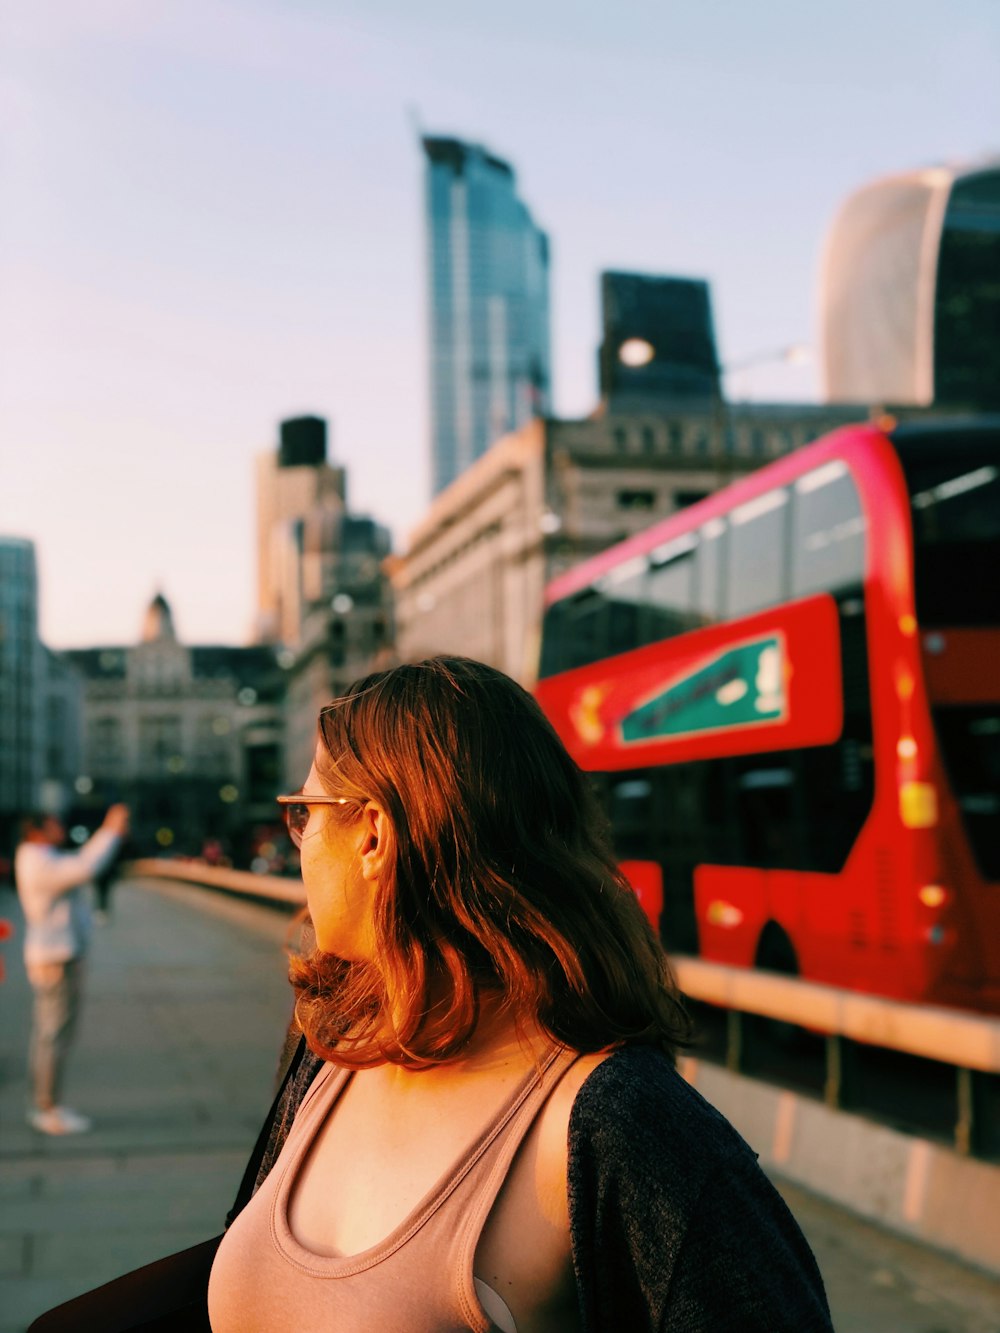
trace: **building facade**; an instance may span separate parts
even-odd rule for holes
[[[320,708],[357,678],[390,658],[393,635],[392,592],[381,567],[391,547],[388,530],[369,517],[348,510],[346,472],[327,461],[327,423],[320,417],[306,417],[281,422],[278,449],[257,461],[258,637],[274,645],[283,668],[286,690],[282,782],[289,791],[301,786],[308,772],[316,745],[316,721]]]
[[[249,864],[259,844],[281,834],[274,798],[282,787],[285,674],[274,647],[189,646],[178,640],[168,602],[158,593],[145,612],[140,640],[136,644],[66,651],[63,656],[83,678],[83,746],[72,819],[93,824],[110,802],[124,800],[132,810],[132,840],[137,854],[201,855],[211,846],[237,864]]]
[[[515,174],[509,165],[479,146],[452,138],[425,137],[422,141],[426,162],[426,205],[428,244],[430,385],[433,492],[438,494],[500,437],[549,410],[551,376],[548,241],[517,194]]]
[[[327,423],[322,417],[308,416],[281,422],[278,447],[258,457],[256,482],[258,599],[256,637],[259,642],[282,644],[292,649],[299,644],[309,604],[318,596],[315,553],[306,550],[306,526],[337,518],[346,511],[346,482],[344,470],[327,462]]]
[[[75,785],[82,770],[84,681],[65,655],[40,644],[37,660],[36,689],[36,738],[35,747],[39,765],[38,808],[61,814],[66,812],[75,799]]]
[[[73,800],[75,781],[80,772],[82,737],[82,680],[63,656],[50,650],[40,641],[38,627],[38,585],[34,543],[22,538],[0,538],[0,863],[7,860],[17,840],[21,816],[38,809],[63,816]]]
[[[393,660],[394,621],[391,587],[382,567],[390,551],[389,531],[369,517],[345,513],[334,518],[318,518],[306,529],[306,550],[316,593],[307,606],[298,649],[289,656],[287,674],[285,773],[288,791],[297,789],[305,780],[315,751],[317,719],[320,709],[357,679]]]
[[[708,284],[706,280],[609,271],[600,274],[603,338],[599,353],[599,393],[606,412],[636,413],[661,411],[665,403],[705,408],[720,398],[720,374]]]
[[[821,278],[822,367],[826,397],[833,401],[969,410],[997,410],[1000,401],[1000,162],[961,169],[939,167],[871,182],[845,200],[828,236]]]
[[[397,650],[400,660],[413,660],[439,652],[457,652],[490,662],[530,687],[536,679],[544,588],[551,579],[586,558],[781,455],[865,414],[856,408],[793,405],[719,404],[712,408],[656,414],[608,415],[573,421],[535,421],[500,441],[434,501],[403,554],[387,562],[395,593]]]
[[[38,746],[39,704],[36,687],[41,650],[38,637],[38,591],[35,549],[31,540],[5,536],[0,541],[0,827],[7,843],[13,835],[17,818],[38,804],[40,779]]]

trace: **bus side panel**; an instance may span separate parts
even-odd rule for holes
[[[754,964],[757,942],[767,918],[766,872],[755,868],[701,864],[694,869],[694,894],[701,955],[709,960],[748,968]]]
[[[660,931],[660,921],[664,904],[663,872],[661,866],[656,862],[645,860],[624,860],[619,863],[619,868],[630,884],[644,913],[658,936]]]

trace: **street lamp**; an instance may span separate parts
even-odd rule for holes
[[[781,364],[804,365],[812,359],[812,351],[808,345],[799,342],[768,350],[761,350],[719,367],[720,391],[716,401],[714,413],[714,450],[716,465],[720,470],[729,463],[732,425],[731,414],[735,395],[722,392],[724,380],[733,375],[765,365]]]
[[[801,343],[794,343],[781,347],[757,352],[720,367],[720,377],[724,378],[766,365],[780,364],[803,365],[810,363],[812,359],[812,350],[808,345]]]
[[[646,339],[639,337],[632,337],[625,340],[618,349],[618,359],[624,365],[631,368],[640,368],[650,363],[656,355],[655,347]]]

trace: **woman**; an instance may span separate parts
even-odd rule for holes
[[[795,1223],[738,1134],[674,1071],[672,1055],[688,1034],[686,1019],[661,949],[612,858],[588,784],[529,695],[498,671],[467,659],[439,658],[369,676],[321,713],[315,760],[301,792],[282,799],[300,857],[316,948],[291,964],[299,1020],[312,1054],[291,1084],[295,1118],[273,1165],[222,1241],[210,1278],[209,1311],[214,1333],[494,1330],[535,1333],[587,1330],[830,1330],[829,1315],[816,1264]]]

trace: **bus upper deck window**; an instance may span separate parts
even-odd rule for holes
[[[740,616],[780,602],[785,594],[785,537],[788,507],[788,493],[784,488],[770,491],[736,507],[730,514],[731,525],[727,562],[726,613],[731,616]]]
[[[821,591],[835,593],[861,584],[864,576],[866,524],[856,487],[845,464],[837,459],[801,476],[796,482],[793,527],[792,596],[802,596]]]
[[[694,570],[697,539],[696,534],[686,534],[665,544],[650,553],[646,589],[647,640],[653,642],[682,633],[700,623],[695,604]]]
[[[722,601],[723,555],[727,537],[727,523],[723,518],[709,520],[701,527],[697,563],[695,607],[702,624],[713,624],[720,618]]]
[[[606,605],[605,637],[607,654],[613,655],[633,649],[644,641],[644,619],[645,583],[647,567],[646,558],[641,556],[629,560],[615,568],[599,582],[599,589]]]

